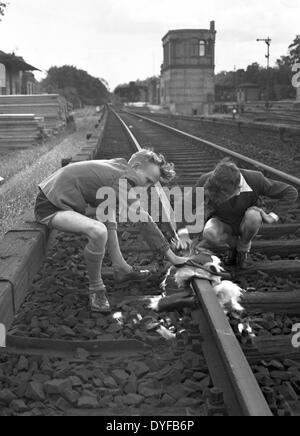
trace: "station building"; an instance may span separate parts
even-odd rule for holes
[[[168,108],[173,113],[177,113],[187,115],[194,115],[209,114],[213,112],[215,97],[215,44],[216,38],[215,21],[210,22],[210,29],[197,29],[171,30],[163,38],[164,59],[161,71],[161,105]]]
[[[14,54],[8,54],[0,50],[0,95],[13,95],[20,94],[29,95],[37,93],[37,82],[34,76],[33,71],[38,71],[37,68],[29,64],[21,57],[17,56]]]
[[[244,104],[248,102],[256,101],[260,100],[260,88],[257,84],[251,83],[242,83],[244,84],[240,84],[237,88],[237,100],[239,104]]]

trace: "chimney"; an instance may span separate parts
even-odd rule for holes
[[[213,32],[215,32],[215,21],[211,21],[210,24],[210,30]]]

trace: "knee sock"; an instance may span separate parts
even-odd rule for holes
[[[105,290],[105,286],[101,276],[103,260],[104,260],[105,252],[99,253],[92,252],[87,246],[84,251],[84,257],[86,262],[89,279],[89,292],[103,291]]]
[[[237,250],[240,252],[245,252],[249,253],[251,250],[253,241],[259,231],[259,229],[256,230],[258,231],[247,232],[239,237],[238,243],[237,246]]]
[[[252,244],[252,240],[249,242],[243,242],[242,238],[239,238],[237,245],[237,251],[240,252],[249,253],[251,250]]]

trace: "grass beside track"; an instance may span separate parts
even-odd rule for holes
[[[32,210],[34,205],[36,196],[38,192],[38,184],[44,179],[60,168],[62,159],[70,157],[78,152],[86,143],[86,134],[94,128],[96,117],[90,109],[82,111],[76,117],[77,132],[67,136],[48,151],[47,144],[40,147],[36,146],[32,153],[26,150],[19,152],[20,153],[16,159],[17,163],[11,163],[14,169],[20,168],[0,189],[0,238],[18,222],[21,216]],[[24,156],[24,164],[21,166],[21,156]]]
[[[0,174],[4,179],[6,183],[13,177],[20,172],[33,165],[34,165],[37,160],[44,155],[49,152],[62,142],[62,140],[69,136],[69,132],[62,132],[59,136],[53,137],[41,144],[36,144],[31,147],[24,149],[0,149]]]

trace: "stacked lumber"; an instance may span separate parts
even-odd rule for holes
[[[0,113],[0,148],[24,148],[29,147],[38,142],[42,139],[45,133],[44,130],[44,119],[41,117],[37,117],[33,114],[9,114],[1,115]]]
[[[57,94],[39,94],[37,95],[18,95],[0,96],[0,114],[34,114],[35,116],[44,118],[46,130],[50,133],[54,130],[58,130],[66,126],[69,113],[69,109],[67,101],[62,97]]]

